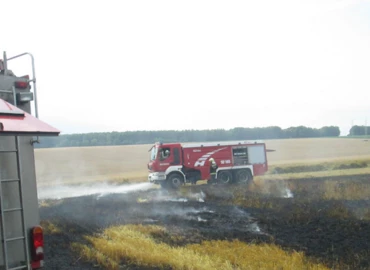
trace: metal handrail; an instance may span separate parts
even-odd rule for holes
[[[5,58],[6,56],[5,52],[4,52],[5,70],[7,69],[7,61],[12,60],[19,57],[26,55],[28,55],[31,57],[32,67],[32,76],[33,78],[28,81],[33,83],[34,91],[34,92],[35,100],[34,98],[35,106],[35,115],[37,119],[38,117],[38,113],[37,96],[36,82],[35,71],[34,58],[32,54],[27,52],[9,58]]]
[[[8,58],[7,59],[6,52],[3,53],[4,69],[6,75],[7,69],[7,61],[12,60],[25,55],[29,55],[31,57],[32,69],[32,79],[30,80],[28,80],[28,82],[32,82],[34,90],[34,100],[35,114],[36,118],[39,118],[38,113],[37,95],[36,80],[35,71],[34,58],[32,54],[27,52]],[[39,143],[39,138],[37,135],[36,140],[31,141],[32,144],[36,142]]]

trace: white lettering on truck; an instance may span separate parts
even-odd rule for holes
[[[215,153],[224,149],[226,149],[226,147],[222,148],[220,148],[218,149],[203,155],[202,157],[201,157],[195,162],[194,167],[199,166],[204,166],[205,163],[208,158]]]

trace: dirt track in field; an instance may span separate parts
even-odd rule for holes
[[[238,207],[229,203],[233,194],[221,186],[198,185],[187,187],[191,191],[184,196],[179,192],[170,192],[158,189],[102,196],[95,195],[58,200],[49,201],[50,206],[40,208],[41,220],[47,220],[64,229],[62,233],[49,234],[45,236],[46,269],[92,269],[93,265],[88,262],[83,262],[77,254],[73,254],[69,247],[70,242],[74,241],[83,242],[83,235],[97,232],[110,225],[129,224],[153,224],[165,226],[174,234],[185,236],[183,242],[171,243],[169,238],[167,243],[180,245],[190,243],[196,243],[208,239],[232,239],[236,238],[242,241],[260,243],[265,242],[278,244],[288,250],[304,251],[306,255],[325,263],[330,267],[339,261],[350,267],[345,269],[370,269],[370,250],[370,222],[360,218],[358,213],[365,209],[369,209],[370,200],[348,201],[315,200],[316,189],[308,191],[294,193],[292,198],[284,198],[278,193],[266,195],[249,193],[251,196],[260,200],[262,204],[273,206],[268,208],[246,207]],[[333,208],[342,213],[344,209],[348,210],[347,218],[340,218],[333,215]],[[357,181],[369,181],[369,176],[360,176]],[[314,180],[316,186],[320,180]],[[134,266],[126,269],[136,269]],[[243,196],[248,197],[248,192]]]

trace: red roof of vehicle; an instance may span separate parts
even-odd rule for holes
[[[0,135],[20,135],[51,136],[55,136],[59,135],[60,131],[42,121],[28,113],[1,99],[0,100]]]

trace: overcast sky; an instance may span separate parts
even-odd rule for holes
[[[174,129],[194,129],[277,126],[284,128],[301,125],[319,128],[325,125],[338,125],[346,136],[352,123],[360,125],[370,122],[370,1],[298,0],[285,1],[201,1],[109,1],[13,1],[2,2],[2,36],[1,49],[10,56],[29,51],[35,56],[39,112],[39,118],[62,130],[62,134],[87,132]],[[29,57],[8,63],[17,76],[31,73]]]

